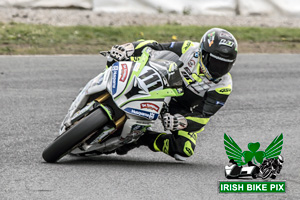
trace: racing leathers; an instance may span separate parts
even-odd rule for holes
[[[169,104],[169,112],[171,115],[180,114],[184,116],[188,124],[185,129],[172,131],[172,134],[160,133],[148,130],[148,133],[141,137],[139,145],[147,145],[152,151],[161,151],[173,157],[177,160],[184,160],[193,155],[196,144],[198,134],[204,130],[204,126],[208,123],[210,117],[214,115],[225,103],[232,90],[232,79],[230,74],[228,73],[215,81],[209,81],[201,71],[198,60],[199,43],[190,41],[166,43],[167,44],[160,44],[153,40],[140,40],[142,41],[133,42],[134,51],[130,57],[132,61],[138,60],[142,53],[142,50],[146,47],[150,47],[155,50],[167,50],[176,53],[180,58],[179,60],[184,64],[179,69],[184,83],[183,87],[184,95],[180,97],[172,98]],[[109,66],[113,63],[108,61],[107,64]]]

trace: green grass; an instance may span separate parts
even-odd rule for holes
[[[160,26],[140,26],[108,27],[75,26],[71,27],[60,27],[45,25],[33,25],[12,23],[8,24],[0,23],[0,54],[96,54],[101,50],[108,50],[112,45],[135,41],[141,39],[154,39],[160,42],[182,41],[188,39],[194,41],[199,41],[201,37],[210,27],[170,25]],[[266,28],[244,27],[222,27],[234,34],[240,44],[246,44],[243,48],[239,47],[241,52],[252,52],[251,48],[246,46],[255,44],[256,46],[260,44],[273,46],[275,51],[277,45],[278,46],[285,49],[285,52],[300,52],[300,29],[292,28]]]

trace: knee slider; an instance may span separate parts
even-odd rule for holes
[[[186,141],[184,144],[184,145],[180,153],[181,154],[174,154],[174,158],[179,161],[184,161],[188,158],[194,154],[195,145],[191,145],[193,144],[189,141]]]

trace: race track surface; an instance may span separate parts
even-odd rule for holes
[[[300,124],[299,104],[300,94],[300,55],[263,55],[245,54],[239,56],[238,60],[232,71],[233,82],[233,92],[225,106],[211,120],[206,127],[205,131],[198,135],[197,144],[195,155],[185,162],[178,162],[164,154],[152,152],[145,147],[138,148],[124,156],[108,155],[91,158],[79,158],[66,156],[58,164],[49,164],[44,162],[41,156],[43,149],[54,139],[60,124],[69,106],[81,87],[104,69],[105,60],[99,56],[0,56],[0,145],[1,149],[0,158],[0,199],[135,199],[280,199],[300,199],[300,172],[299,168]],[[229,162],[224,150],[223,137],[224,133],[229,134],[243,150],[247,150],[248,142],[261,142],[260,150],[264,150],[278,134],[284,133],[282,156],[286,157],[282,172],[277,180],[286,180],[287,190],[286,194],[218,194],[218,180],[226,180],[224,173],[224,166]]]

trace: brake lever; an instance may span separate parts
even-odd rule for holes
[[[113,61],[118,62],[120,61],[116,59],[111,57],[110,55],[110,51],[100,51],[99,54],[107,58],[108,62],[109,61],[115,60]]]
[[[108,51],[100,51],[99,54],[105,57],[110,56],[110,52]]]

